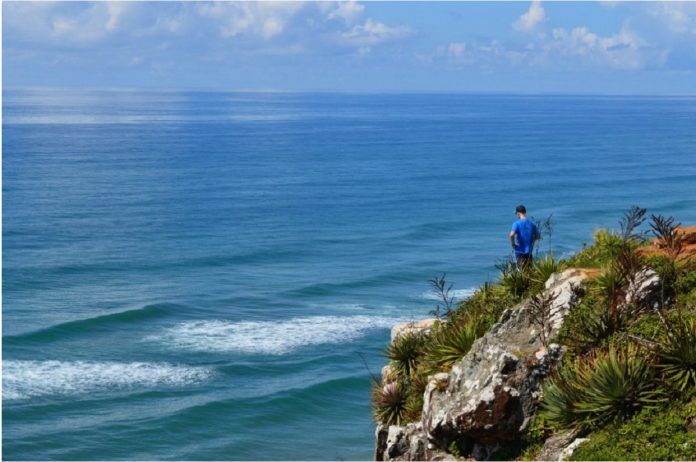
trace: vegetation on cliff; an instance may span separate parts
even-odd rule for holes
[[[552,317],[552,301],[540,295],[550,275],[565,268],[586,268],[594,275],[577,289],[577,300],[555,337],[542,339],[543,344],[557,343],[565,347],[566,353],[560,365],[544,384],[540,409],[512,458],[534,458],[547,438],[554,433],[569,431],[591,437],[573,456],[585,460],[667,459],[696,460],[696,438],[687,427],[696,425],[696,231],[692,235],[672,219],[658,215],[647,216],[646,210],[635,206],[621,218],[618,231],[598,230],[592,243],[567,260],[556,260],[551,251],[537,258],[531,267],[519,270],[511,261],[498,265],[501,277],[494,283],[486,283],[471,297],[458,303],[429,331],[408,333],[397,337],[385,353],[391,361],[386,379],[392,386],[374,383],[373,405],[378,423],[387,425],[418,421],[421,417],[424,393],[429,376],[448,370],[466,355],[475,339],[485,334],[505,310],[527,299],[542,338]],[[646,298],[644,288],[657,282],[652,298]],[[550,238],[550,221],[547,230]]]

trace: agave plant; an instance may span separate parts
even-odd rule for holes
[[[421,332],[408,333],[398,336],[386,349],[385,355],[391,362],[391,367],[394,373],[398,377],[408,377],[412,375],[416,369],[419,360],[423,354],[428,335]]]
[[[533,292],[538,292],[542,291],[546,282],[551,276],[553,274],[558,271],[558,265],[555,259],[552,255],[547,255],[542,258],[535,260],[532,265],[530,278],[531,280],[531,287]]]
[[[450,322],[444,325],[434,333],[426,352],[424,360],[430,367],[433,372],[449,369],[455,363],[460,360],[468,353],[476,339],[485,333],[486,327],[486,323],[478,316],[470,316],[456,322]]]
[[[680,392],[686,392],[690,394],[696,392],[696,321],[680,318],[672,326],[672,335],[668,336],[658,349],[658,367],[667,382]]]
[[[511,294],[519,299],[521,297],[529,290],[531,283],[530,271],[527,267],[518,268],[514,261],[508,260],[496,266],[500,272],[499,284],[503,287]]]
[[[399,425],[404,422],[407,410],[407,395],[406,388],[402,382],[399,380],[382,385],[377,384],[373,389],[372,394],[372,399],[373,413],[376,421],[385,425]]]
[[[577,360],[558,371],[547,383],[543,390],[542,411],[544,418],[557,427],[566,428],[586,428],[605,424],[613,420],[628,417],[642,407],[657,406],[662,400],[662,394],[655,389],[655,378],[653,369],[643,358],[636,346],[628,345],[619,349],[611,345],[607,351],[594,353],[587,358]]]

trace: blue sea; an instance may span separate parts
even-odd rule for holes
[[[427,280],[445,271],[459,300],[497,274],[495,265],[510,254],[508,235],[516,205],[524,203],[533,217],[554,217],[553,234],[539,245],[561,256],[577,251],[598,227],[617,227],[617,218],[634,203],[689,224],[696,224],[696,98],[418,94],[250,93],[189,91],[62,89],[8,89],[3,92],[2,414],[3,459],[167,459],[190,460],[253,459],[371,459],[374,427],[369,405],[371,378],[386,362],[382,354],[392,324],[427,317],[437,302]]]

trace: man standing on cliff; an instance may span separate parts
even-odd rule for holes
[[[516,207],[516,215],[518,220],[514,222],[509,237],[516,256],[517,268],[527,268],[532,262],[532,254],[534,242],[540,238],[540,236],[537,225],[527,218],[526,213],[526,209],[524,205],[520,205]]]

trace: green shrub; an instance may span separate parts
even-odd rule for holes
[[[546,439],[551,436],[552,431],[548,424],[540,413],[536,413],[532,418],[531,422],[527,428],[525,441],[526,445],[522,450],[519,460],[538,460],[539,454],[543,448]]]
[[[590,268],[596,268],[604,266],[613,258],[623,241],[620,235],[614,234],[605,229],[600,229],[595,232],[592,245],[586,246],[579,252],[568,260],[568,265],[573,267]]]
[[[386,425],[400,425],[404,422],[407,411],[407,391],[402,381],[399,380],[382,385],[377,383],[373,386],[372,396],[373,413],[377,422]]]
[[[658,349],[658,368],[662,373],[667,383],[680,393],[693,394],[696,390],[696,321],[687,317],[680,317],[674,321],[670,322],[672,329],[672,335],[666,336]]]
[[[628,421],[608,426],[591,434],[588,441],[580,445],[569,460],[696,460],[696,435],[687,432],[685,428],[689,421],[696,416],[696,408],[693,404],[687,405],[677,403],[669,407],[644,409]]]
[[[696,270],[692,268],[688,268],[688,271],[683,271],[676,277],[674,287],[675,292],[677,295],[677,303],[680,308],[689,309],[696,309]],[[684,265],[688,265],[693,264],[693,260],[684,263]]]
[[[475,316],[485,322],[490,326],[496,322],[504,310],[511,307],[520,300],[500,285],[486,282],[470,297],[459,302],[456,309],[449,319],[455,322],[459,319],[468,317]]]
[[[556,337],[555,341],[566,346],[572,355],[584,354],[594,348],[601,346],[607,346],[609,340],[616,330],[612,321],[604,299],[592,291],[588,291],[579,303],[570,310]]]
[[[544,387],[542,403],[542,415],[552,425],[558,428],[589,428],[603,425],[613,420],[628,417],[642,407],[657,405],[661,401],[661,394],[655,390],[656,379],[654,371],[636,347],[632,345],[619,349],[612,345],[605,351],[597,351],[585,358],[577,359],[561,368],[548,380]]]
[[[496,266],[500,272],[499,282],[500,286],[504,287],[507,291],[519,301],[528,291],[532,285],[531,272],[530,268],[526,267],[518,268],[515,262],[511,260],[508,260]]]
[[[433,373],[441,371],[449,370],[453,364],[462,359],[469,351],[475,340],[484,334],[488,328],[487,323],[478,316],[470,316],[443,324],[437,329],[433,330],[431,339],[426,350],[424,361]]]
[[[407,396],[405,407],[404,420],[407,422],[419,421],[422,413],[424,393],[428,382],[428,375],[421,367],[408,379],[406,392]]]
[[[559,266],[553,255],[547,255],[545,256],[534,260],[531,269],[530,279],[531,279],[528,295],[534,295],[543,291],[546,282],[551,276],[559,270]]]
[[[386,347],[385,355],[391,362],[392,369],[397,377],[409,377],[414,373],[418,362],[423,355],[426,343],[428,339],[428,335],[420,332],[408,333],[399,336]]]

